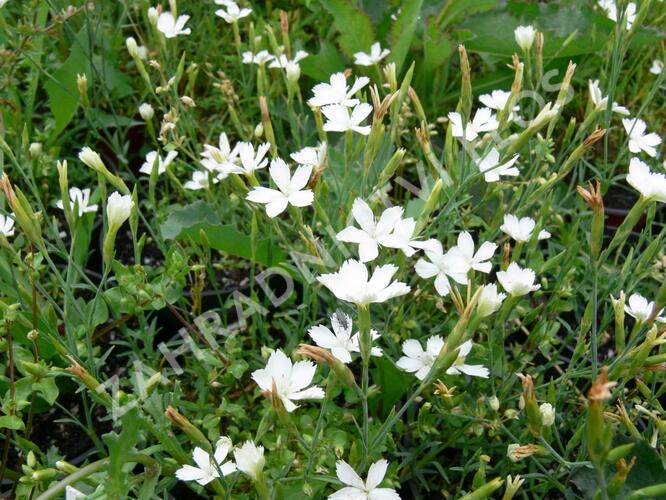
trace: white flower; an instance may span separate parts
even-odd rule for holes
[[[176,20],[171,12],[165,12],[159,15],[157,23],[157,29],[164,34],[165,38],[173,38],[182,35],[189,35],[191,32],[190,28],[185,28],[185,25],[189,19],[190,15],[180,15]]]
[[[146,155],[146,159],[139,171],[150,176],[155,165],[157,166],[157,175],[163,174],[179,153],[176,151],[170,151],[164,159],[160,156],[157,151],[151,151]]]
[[[286,75],[288,82],[295,83],[299,80],[301,73],[301,68],[299,64],[294,61],[288,61],[284,67]]]
[[[152,106],[148,103],[142,103],[139,107],[139,113],[143,120],[145,121],[149,121],[153,118],[154,114],[154,110]]]
[[[622,122],[625,129],[629,137],[629,150],[633,153],[638,153],[642,151],[646,152],[650,157],[656,157],[657,155],[656,147],[661,143],[661,139],[658,134],[654,133],[645,134],[647,126],[645,122],[641,119],[638,118],[634,119],[623,119]]]
[[[259,477],[265,464],[264,447],[260,445],[258,446],[252,441],[246,441],[241,447],[233,451],[236,464],[238,470],[248,475],[251,479],[256,481]]]
[[[555,420],[555,410],[550,403],[544,403],[540,405],[539,409],[541,417],[541,422],[543,426],[548,427],[552,426]]]
[[[270,143],[264,143],[258,146],[255,154],[254,146],[250,143],[246,142],[239,142],[235,148],[237,151],[240,162],[240,166],[230,163],[227,166],[229,173],[233,173],[249,175],[255,171],[264,168],[268,163],[268,159],[265,157],[270,148]]]
[[[393,265],[378,266],[368,280],[368,270],[364,264],[353,259],[349,259],[343,263],[339,271],[335,273],[320,275],[317,280],[324,285],[339,299],[363,306],[372,303],[380,303],[395,297],[407,294],[410,290],[409,286],[402,282],[390,281],[399,268]]]
[[[225,476],[230,474],[236,471],[236,465],[231,461],[224,461],[232,447],[232,441],[227,437],[221,437],[218,441],[215,448],[214,455],[212,456],[200,447],[195,447],[192,454],[193,460],[197,466],[185,465],[178,469],[175,474],[177,478],[183,481],[195,481],[201,485],[205,485],[220,477],[220,472]]]
[[[322,325],[317,325],[312,327],[308,330],[308,334],[318,346],[326,349],[330,349],[332,355],[343,363],[347,364],[352,361],[351,352],[360,352],[359,343],[359,331],[352,336],[352,320],[347,314],[337,311],[330,318],[333,331]],[[382,352],[380,348],[376,347],[372,347],[371,354],[374,356],[381,356]],[[371,338],[374,340],[380,336],[375,330],[371,330]]]
[[[645,322],[650,318],[654,311],[655,303],[648,300],[640,294],[634,293],[629,297],[628,302],[625,306],[625,312],[638,321]],[[656,317],[657,321],[662,322],[666,322],[666,318]],[[658,316],[663,312],[663,308],[657,315]]]
[[[618,16],[617,5],[615,0],[598,0],[598,4],[602,9],[606,11],[607,17],[615,22],[619,21],[618,20]],[[626,29],[629,30],[632,26],[635,21],[637,8],[635,2],[629,2],[625,11]]]
[[[558,115],[560,106],[556,103],[554,106],[552,102],[548,102],[540,111],[534,119],[530,123],[528,127],[538,129],[544,126],[548,123],[554,118]]]
[[[183,185],[184,188],[190,190],[196,190],[207,189],[209,186],[209,172],[205,171],[194,171],[192,174],[192,180],[186,181]],[[219,183],[220,177],[218,176],[213,176],[213,183]]]
[[[504,290],[514,297],[518,297],[539,289],[541,285],[533,285],[536,278],[535,272],[529,268],[521,268],[517,263],[513,262],[508,266],[507,271],[498,271],[497,278]]]
[[[533,26],[518,26],[514,31],[514,35],[516,42],[521,49],[526,52],[530,50],[534,42],[536,31]]]
[[[436,240],[428,240],[428,245],[424,250],[430,262],[422,258],[418,260],[415,266],[415,270],[420,277],[427,279],[435,276],[434,284],[437,291],[442,297],[450,294],[451,288],[448,278],[450,277],[460,284],[467,284],[467,274],[471,266],[458,247],[453,247],[444,254],[442,246],[440,242]]]
[[[383,59],[390,54],[390,49],[382,49],[379,42],[375,42],[371,47],[369,54],[358,52],[354,54],[355,64],[365,66],[370,66],[374,65],[378,63]]]
[[[324,163],[327,153],[327,144],[325,141],[320,143],[317,147],[306,147],[290,155],[291,158],[299,165],[307,165],[311,166],[315,169],[321,167]]]
[[[206,144],[204,146],[204,152],[200,153],[202,158],[201,163],[206,170],[219,174],[219,179],[225,178],[229,172],[238,169],[238,147],[231,149],[226,133],[221,133],[219,137],[219,147]]]
[[[597,110],[604,110],[607,108],[608,98],[603,96],[600,88],[598,80],[589,80],[589,87],[590,97],[593,104]],[[631,113],[629,111],[625,106],[620,106],[617,102],[613,102],[612,111],[619,114],[627,116]]]
[[[651,66],[649,70],[650,72],[651,73],[657,75],[661,74],[664,68],[664,62],[658,59],[654,59]]]
[[[630,162],[629,171],[626,180],[630,185],[640,192],[642,196],[649,200],[655,200],[666,204],[666,176],[663,174],[651,172],[649,166],[638,158],[632,158]]]
[[[285,54],[282,54],[278,57],[274,57],[274,59],[270,62],[269,67],[272,68],[280,68],[285,69],[290,62],[297,63],[309,55],[308,53],[302,50],[298,50],[293,59],[289,60]]]
[[[397,221],[392,231],[387,237],[383,239],[383,246],[391,248],[400,249],[406,256],[412,256],[419,249],[424,249],[433,248],[433,240],[421,241],[412,239],[416,228],[416,219],[411,218],[401,219]]]
[[[308,104],[313,107],[322,107],[327,105],[338,104],[349,107],[355,107],[360,101],[353,97],[357,92],[369,83],[369,79],[363,76],[356,79],[350,88],[346,83],[346,77],[344,73],[340,72],[331,75],[328,83],[323,82],[316,85],[312,89],[314,96],[308,100]]]
[[[348,463],[342,460],[338,461],[336,465],[336,473],[339,480],[347,486],[337,491],[327,498],[337,500],[400,500],[400,496],[395,490],[388,488],[378,488],[384,478],[388,467],[388,462],[382,459],[372,464],[368,470],[367,480],[364,482],[360,477]]]
[[[536,224],[536,222],[531,217],[524,217],[519,219],[515,215],[509,214],[504,215],[504,221],[500,228],[500,229],[516,241],[523,242],[529,241]],[[551,236],[549,232],[541,229],[536,238],[540,240],[549,238]]]
[[[0,214],[0,233],[6,237],[13,236],[15,232],[14,226],[15,222],[13,218],[8,215],[7,216]]]
[[[465,259],[469,268],[474,269],[480,272],[487,273],[491,271],[492,265],[489,261],[493,256],[497,248],[497,244],[490,242],[484,242],[480,247],[476,253],[474,253],[474,242],[470,232],[464,231],[459,234],[457,242],[457,247],[460,251],[460,255]]]
[[[298,406],[291,400],[324,399],[324,391],[318,386],[307,387],[311,384],[317,367],[310,361],[301,361],[294,363],[286,356],[284,352],[278,349],[271,354],[265,368],[256,370],[252,373],[252,378],[258,385],[261,390],[272,392],[274,384],[277,392],[276,396],[280,398],[286,410],[292,413]]]
[[[345,242],[356,243],[359,245],[359,255],[361,262],[368,262],[374,260],[378,255],[378,246],[386,246],[390,243],[389,236],[393,231],[396,225],[401,219],[404,209],[398,206],[387,208],[377,221],[371,209],[365,201],[360,198],[356,198],[353,203],[352,210],[353,217],[359,225],[360,229],[350,226],[339,232],[336,236],[337,240]]]
[[[425,351],[418,340],[412,339],[405,340],[402,345],[402,350],[405,355],[398,360],[396,364],[401,369],[410,373],[414,373],[419,380],[424,380],[432,368],[444,344],[442,336],[436,335],[427,339]]]
[[[280,158],[276,158],[272,160],[269,170],[269,174],[278,188],[278,190],[263,187],[256,187],[246,195],[246,199],[253,202],[265,204],[268,217],[272,218],[283,212],[289,204],[296,207],[304,207],[313,204],[314,194],[311,189],[305,189],[309,180],[312,169],[312,166],[299,166],[296,170],[293,176],[290,176],[289,166]]]
[[[477,110],[472,121],[467,123],[463,129],[462,114],[455,112],[448,113],[448,117],[451,122],[452,128],[452,137],[463,138],[468,141],[472,141],[476,139],[480,132],[486,132],[495,130],[499,127],[499,123],[496,118],[491,109],[483,107]]]
[[[231,24],[251,14],[252,9],[248,8],[244,8],[240,9],[238,5],[234,1],[228,0],[221,1],[217,0],[214,2],[219,5],[225,5],[227,10],[221,9],[216,10],[215,13],[218,16],[224,19],[227,23]]]
[[[506,297],[506,294],[497,292],[497,284],[490,284],[484,286],[477,302],[477,310],[481,317],[486,317],[497,311]]]
[[[243,52],[242,57],[242,62],[245,64],[251,64],[264,65],[274,59],[274,56],[270,54],[267,50],[263,50],[255,54],[250,51]]]
[[[490,94],[486,94],[479,96],[479,101],[488,108],[498,111],[504,110],[508,102],[511,92],[500,90],[493,90]],[[516,113],[520,110],[520,106],[515,104],[510,112],[508,119],[512,121],[517,117]]]
[[[366,119],[373,109],[371,105],[367,103],[360,103],[354,107],[351,111],[345,106],[340,104],[328,105],[321,108],[321,111],[327,119],[323,127],[324,131],[345,132],[349,130],[354,131],[363,135],[369,135],[372,126],[364,126],[360,125],[362,121]]]
[[[458,347],[458,357],[452,366],[447,369],[446,373],[450,375],[464,374],[484,378],[489,378],[489,369],[481,365],[469,365],[464,362],[466,357],[471,350],[473,344],[471,340],[468,340]]]
[[[72,209],[76,206],[78,206],[78,214],[80,218],[85,213],[93,213],[97,211],[98,205],[94,204],[89,206],[90,196],[91,193],[89,188],[85,188],[82,190],[76,187],[71,187],[68,192]],[[57,200],[56,205],[59,209],[64,209],[63,200]]]
[[[115,191],[107,198],[107,215],[109,230],[115,229],[116,230],[128,219],[134,206],[134,203],[131,195],[120,195],[120,192]]]
[[[488,153],[478,164],[480,172],[484,173],[484,178],[486,182],[496,182],[500,180],[500,176],[518,176],[520,172],[517,167],[512,166],[517,162],[519,155],[515,155],[508,161],[506,163],[500,164],[500,155],[496,148],[492,148]]]

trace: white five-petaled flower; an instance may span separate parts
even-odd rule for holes
[[[533,26],[529,25],[530,26],[519,26],[514,30],[514,34],[516,42],[521,49],[526,52],[530,50],[534,42],[536,31]]]
[[[625,129],[629,137],[629,150],[633,153],[638,153],[642,150],[651,157],[656,157],[657,155],[656,147],[662,142],[658,134],[654,133],[650,133],[646,134],[647,125],[642,119],[637,118],[633,119],[623,119],[622,122]]]
[[[274,158],[268,172],[279,190],[258,186],[247,194],[246,199],[253,202],[265,204],[268,217],[273,218],[281,213],[290,205],[297,207],[309,206],[313,203],[314,193],[309,189],[305,189],[309,180],[312,169],[309,165],[298,166],[293,176],[290,176],[289,166],[280,158]]]
[[[238,470],[248,475],[254,481],[258,480],[262,472],[265,462],[264,451],[264,447],[260,445],[258,446],[252,441],[246,441],[240,448],[234,449],[233,453],[236,461],[236,465]]]
[[[493,256],[497,248],[497,244],[490,242],[484,242],[475,254],[474,249],[474,241],[470,233],[466,231],[462,231],[458,236],[457,245],[461,255],[465,260],[470,268],[485,273],[490,273],[493,264],[489,261]]]
[[[489,369],[481,365],[469,365],[465,363],[465,359],[471,351],[473,345],[470,339],[459,346],[458,351],[458,357],[452,366],[447,369],[446,373],[450,375],[464,374],[484,378],[489,378]]]
[[[511,92],[500,90],[493,90],[490,94],[486,94],[479,96],[479,101],[488,108],[498,111],[504,110],[508,102]],[[514,114],[520,110],[520,105],[514,105],[510,113],[509,120],[513,120],[516,115]]]
[[[404,209],[398,206],[387,208],[377,220],[368,204],[360,198],[355,198],[352,208],[352,214],[354,218],[359,225],[360,229],[350,226],[339,232],[335,237],[340,241],[359,244],[359,255],[361,262],[368,262],[374,260],[378,255],[378,250],[379,246],[389,246],[390,242],[389,237],[393,231],[396,225],[401,219]]]
[[[599,86],[599,80],[589,80],[589,86],[590,98],[593,104],[597,110],[604,110],[607,108],[608,100],[607,96],[604,97]],[[616,102],[613,102],[612,107],[612,111],[619,114],[626,116],[630,114],[629,110],[625,107],[620,105]]]
[[[371,125],[362,126],[361,124],[368,116],[372,111],[372,105],[365,103],[361,103],[350,109],[344,105],[338,104],[328,105],[321,108],[321,112],[323,113],[327,120],[323,127],[324,131],[335,132],[345,132],[349,130],[356,132],[363,135],[370,135]]]
[[[15,222],[13,218],[8,215],[6,216],[0,213],[0,233],[6,237],[13,236],[15,232],[14,226]]]
[[[346,301],[365,307],[371,303],[381,303],[393,298],[407,294],[410,290],[409,286],[402,282],[396,281],[391,281],[398,268],[391,264],[376,267],[370,278],[366,267],[363,263],[350,259],[343,263],[339,271],[319,276],[317,280],[329,289],[338,299]]]
[[[196,190],[207,189],[209,186],[209,171],[193,171],[191,180],[185,182],[183,185],[184,188],[190,190]],[[218,174],[217,176],[213,175],[213,182],[214,184],[218,183],[221,178]],[[225,175],[224,173],[219,175]]]
[[[666,203],[666,175],[652,172],[647,164],[637,158],[632,158],[630,162],[629,172],[626,178],[627,182],[633,187],[640,192],[643,197],[647,199]]]
[[[519,219],[518,217],[512,214],[506,214],[504,217],[504,221],[500,228],[500,230],[504,232],[516,241],[521,242],[526,242],[530,240],[536,224],[535,220],[529,217],[523,217]],[[541,240],[549,238],[551,236],[549,232],[542,229],[538,234],[537,239]]]
[[[378,63],[383,59],[390,54],[390,49],[382,49],[379,42],[376,42],[372,45],[369,53],[358,52],[354,54],[355,64],[363,66],[372,66]]]
[[[76,187],[73,187],[68,190],[70,200],[70,204],[73,210],[75,206],[78,206],[78,214],[80,218],[85,213],[93,213],[97,211],[98,205],[94,204],[90,204],[90,196],[91,192],[89,188],[85,188],[82,190]],[[57,200],[56,205],[59,209],[64,209],[63,200]]]
[[[308,104],[313,107],[322,107],[327,105],[338,104],[349,107],[355,107],[360,101],[353,97],[357,92],[369,83],[369,79],[363,76],[356,79],[350,88],[347,86],[345,74],[341,72],[335,73],[330,76],[329,83],[323,82],[316,85],[312,89],[314,96],[308,100]]]
[[[477,310],[481,317],[486,317],[497,311],[506,297],[506,294],[497,292],[497,285],[493,283],[484,286],[477,302]]]
[[[643,322],[647,321],[652,316],[655,307],[655,303],[648,300],[640,294],[634,293],[629,297],[628,302],[625,306],[625,312],[637,320]],[[660,317],[659,316],[663,311],[663,309],[657,313],[656,320],[663,323],[666,323],[666,318]]]
[[[484,174],[484,178],[486,182],[496,182],[500,180],[500,176],[518,176],[520,172],[517,167],[512,166],[517,162],[519,155],[517,154],[513,156],[510,160],[500,165],[500,155],[496,148],[492,148],[488,153],[478,164],[480,172]]]
[[[294,56],[290,61],[285,54],[282,54],[278,57],[274,57],[274,59],[270,62],[269,67],[272,68],[280,68],[285,69],[290,62],[297,63],[309,55],[308,53],[302,50],[298,50]]]
[[[231,461],[224,461],[232,447],[232,441],[227,437],[221,437],[217,442],[213,456],[212,456],[200,447],[195,447],[192,454],[196,467],[187,464],[178,469],[175,474],[177,478],[183,481],[195,481],[201,485],[205,485],[220,477],[220,472],[225,476],[230,474],[236,471],[236,465]]]
[[[251,64],[264,65],[269,62],[276,58],[266,50],[262,50],[256,54],[254,54],[250,51],[243,52],[242,57],[242,62],[245,64]]]
[[[466,123],[464,128],[462,121],[462,114],[455,112],[448,113],[448,117],[451,122],[452,128],[452,136],[469,141],[475,140],[479,135],[479,133],[495,130],[499,127],[499,123],[496,118],[491,109],[483,107],[477,110],[472,121]]]
[[[298,151],[291,154],[290,157],[299,165],[308,165],[315,169],[320,168],[324,163],[327,153],[327,143],[324,141],[315,147],[306,147]]]
[[[415,339],[409,339],[402,343],[402,348],[404,355],[397,361],[396,365],[403,370],[414,374],[420,380],[424,380],[432,368],[445,342],[441,336],[435,335],[427,339],[426,344],[426,349],[424,350],[420,342]]]
[[[366,482],[361,478],[348,463],[342,460],[338,461],[336,465],[336,474],[339,480],[346,486],[332,494],[328,498],[334,500],[400,500],[399,494],[393,489],[379,487],[385,476],[388,466],[388,461],[381,459],[374,463],[369,467]]]
[[[360,352],[359,343],[359,331],[352,336],[352,320],[347,314],[337,311],[330,318],[333,331],[322,325],[317,325],[312,327],[308,330],[308,334],[318,346],[326,349],[330,349],[332,355],[343,363],[347,364],[352,361],[351,352]],[[382,350],[377,347],[372,347],[371,355],[376,356],[382,356]],[[380,336],[375,330],[371,330],[371,338],[374,340]]]
[[[182,35],[189,35],[191,32],[190,28],[185,28],[185,25],[191,16],[187,15],[180,15],[176,20],[171,12],[163,12],[159,17],[157,23],[157,29],[164,34],[165,38],[173,38]]]
[[[535,272],[529,268],[521,268],[517,263],[513,262],[508,267],[506,271],[500,271],[496,274],[498,280],[506,292],[515,297],[521,296],[537,290],[542,286],[533,284],[536,278]]]
[[[259,169],[265,168],[268,163],[268,159],[265,157],[270,148],[270,143],[263,143],[258,146],[256,152],[253,145],[247,142],[241,142],[236,145],[235,150],[237,150],[240,165],[236,165],[235,163],[228,163],[227,168],[229,173],[233,173],[249,175]]]
[[[121,195],[119,192],[115,191],[107,198],[107,215],[109,231],[116,230],[128,219],[134,206],[134,202],[131,195]]]
[[[226,7],[226,11],[223,9],[219,9],[215,11],[216,15],[224,19],[227,23],[231,24],[238,21],[238,20],[247,16],[252,13],[252,9],[248,8],[239,8],[236,2],[229,0],[215,0],[215,3],[219,5],[223,5]]]
[[[256,370],[252,374],[252,378],[262,391],[272,392],[274,388],[278,392],[274,396],[279,397],[287,412],[293,412],[298,406],[291,400],[324,399],[324,391],[318,386],[309,387],[315,374],[316,367],[312,362],[304,360],[293,363],[289,357],[282,351],[278,349],[271,354],[265,368]]]
[[[200,153],[202,158],[201,163],[206,170],[219,174],[221,179],[227,176],[229,171],[237,168],[238,156],[238,148],[231,149],[226,133],[222,132],[219,137],[219,143],[218,147],[206,144],[204,146],[204,152]]]
[[[468,261],[458,247],[453,247],[444,254],[442,245],[438,240],[427,240],[427,245],[424,249],[425,253],[429,260],[422,258],[418,260],[415,266],[415,270],[419,276],[426,279],[435,277],[434,285],[436,290],[441,296],[445,296],[449,294],[451,290],[451,286],[449,282],[449,277],[460,284],[467,284],[467,274],[470,268]]]
[[[664,63],[663,61],[658,59],[654,59],[651,66],[649,70],[652,74],[658,75],[662,73],[664,69]]]
[[[169,151],[164,159],[160,156],[157,151],[151,151],[146,155],[146,159],[139,171],[150,176],[155,165],[157,169],[157,175],[160,175],[164,173],[168,167],[178,155],[177,151]]]

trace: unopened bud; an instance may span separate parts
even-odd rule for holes
[[[128,37],[126,40],[126,47],[128,51],[128,52],[133,59],[140,59],[138,47],[136,40],[132,37]]]
[[[353,387],[355,382],[354,376],[349,368],[326,349],[306,344],[301,344],[298,349],[297,353],[303,356],[308,357],[319,363],[327,364],[333,371],[341,382],[348,387]]]
[[[34,160],[41,156],[43,150],[42,143],[40,142],[34,142],[29,145],[29,150],[30,158]]]

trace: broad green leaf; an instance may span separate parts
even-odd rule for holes
[[[300,63],[303,74],[309,76],[314,79],[320,81],[328,81],[331,74],[345,70],[345,61],[341,56],[336,48],[332,44],[322,41],[320,45],[319,53],[310,56],[306,58]]]
[[[160,227],[163,238],[185,241],[192,241],[199,244],[203,242],[201,233],[205,234],[205,238],[212,248],[242,258],[251,259],[252,255],[251,240],[250,236],[239,231],[233,226],[222,224],[213,205],[202,201],[198,201],[185,207],[175,205],[171,207],[168,218]],[[285,253],[280,249],[272,244],[271,240],[264,239],[257,241],[255,261],[267,266],[276,265],[285,260]]]
[[[335,28],[340,32],[339,42],[342,49],[348,57],[352,57],[355,52],[368,52],[371,46],[375,41],[374,27],[368,15],[354,6],[351,0],[320,0],[321,5],[332,15]]]
[[[59,394],[59,390],[55,381],[55,377],[46,377],[48,378],[43,378],[38,382],[33,385],[33,390],[38,391],[47,402],[52,405],[54,404]]]
[[[13,415],[6,415],[0,417],[0,428],[4,428],[14,430],[18,430],[22,431],[25,430],[25,426],[23,420],[17,416]]]
[[[69,57],[57,70],[52,73],[52,78],[44,86],[48,96],[49,105],[54,116],[56,125],[52,133],[52,137],[57,137],[72,119],[79,104],[79,95],[76,82],[77,74],[90,74],[89,61],[83,49],[87,35],[84,28],[77,36],[72,45]]]
[[[403,4],[401,11],[393,25],[391,33],[392,44],[390,60],[396,63],[396,70],[399,73],[404,63],[413,39],[417,23],[420,16],[423,0],[406,0]]]

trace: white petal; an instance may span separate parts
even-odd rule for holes
[[[388,462],[383,459],[379,460],[371,465],[368,471],[366,483],[366,488],[370,490],[376,488],[383,480],[386,473],[388,466]]]

